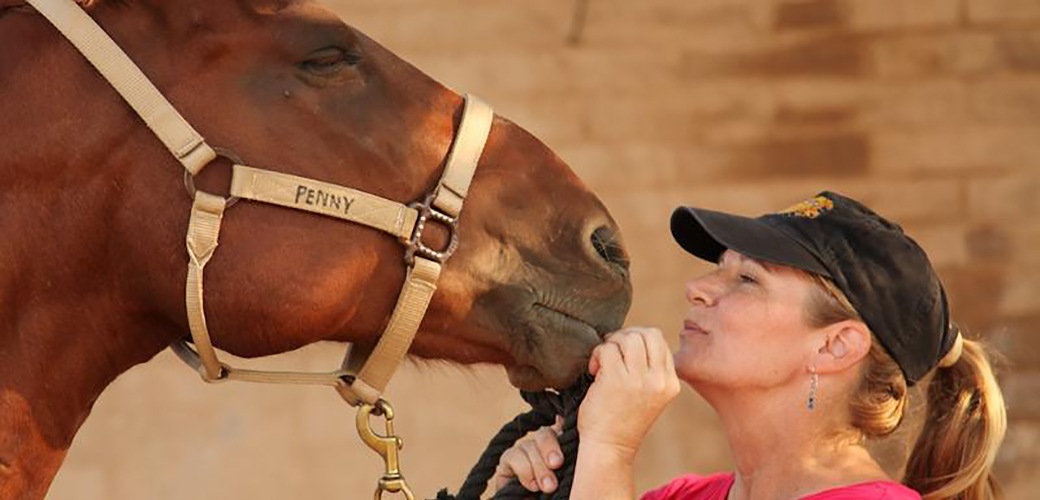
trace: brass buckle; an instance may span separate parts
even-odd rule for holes
[[[357,413],[356,422],[359,435],[364,443],[383,458],[385,467],[385,472],[379,480],[374,495],[374,500],[381,500],[383,492],[396,493],[403,493],[407,500],[414,500],[413,494],[400,471],[398,452],[403,448],[403,440],[394,434],[393,423],[394,414],[390,403],[380,398],[375,405],[365,404],[361,405]],[[386,435],[377,434],[372,428],[369,418],[372,413],[385,418]]]
[[[454,253],[458,246],[457,219],[441,212],[433,208],[433,202],[436,197],[436,193],[430,193],[423,202],[412,202],[409,207],[419,212],[415,227],[411,236],[406,242],[405,262],[410,266],[414,265],[414,257],[417,255],[442,264]],[[440,251],[433,250],[425,245],[422,240],[422,233],[428,220],[440,222],[448,228],[449,234],[449,241],[447,247]]]

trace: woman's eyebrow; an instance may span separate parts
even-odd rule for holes
[[[760,261],[735,251],[726,251],[719,260],[719,265],[723,264],[727,261],[736,261],[740,263],[747,262],[756,267],[762,270],[762,272],[773,274],[776,268],[773,264]]]
[[[755,266],[763,270],[764,272],[772,274],[776,271],[777,267],[773,264],[756,260],[749,258],[747,260]]]
[[[774,273],[776,269],[776,266],[770,263],[764,262],[735,252],[741,262],[745,262],[759,269],[763,272],[770,274]]]

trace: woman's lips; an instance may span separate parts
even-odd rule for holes
[[[683,330],[682,334],[696,334],[705,335],[709,333],[701,328],[698,324],[691,320],[686,319],[683,324]]]

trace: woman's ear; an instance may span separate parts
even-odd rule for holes
[[[872,343],[872,336],[870,330],[863,322],[855,320],[845,320],[827,326],[824,330],[823,344],[813,357],[816,373],[835,373],[844,371],[854,366],[869,353]]]

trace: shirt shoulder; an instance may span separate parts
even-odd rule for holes
[[[717,473],[703,476],[692,474],[688,474],[677,477],[663,486],[649,491],[642,496],[640,500],[725,500],[735,476],[731,473]]]
[[[872,481],[826,490],[805,497],[801,500],[922,500],[920,494],[907,486],[891,481]]]

